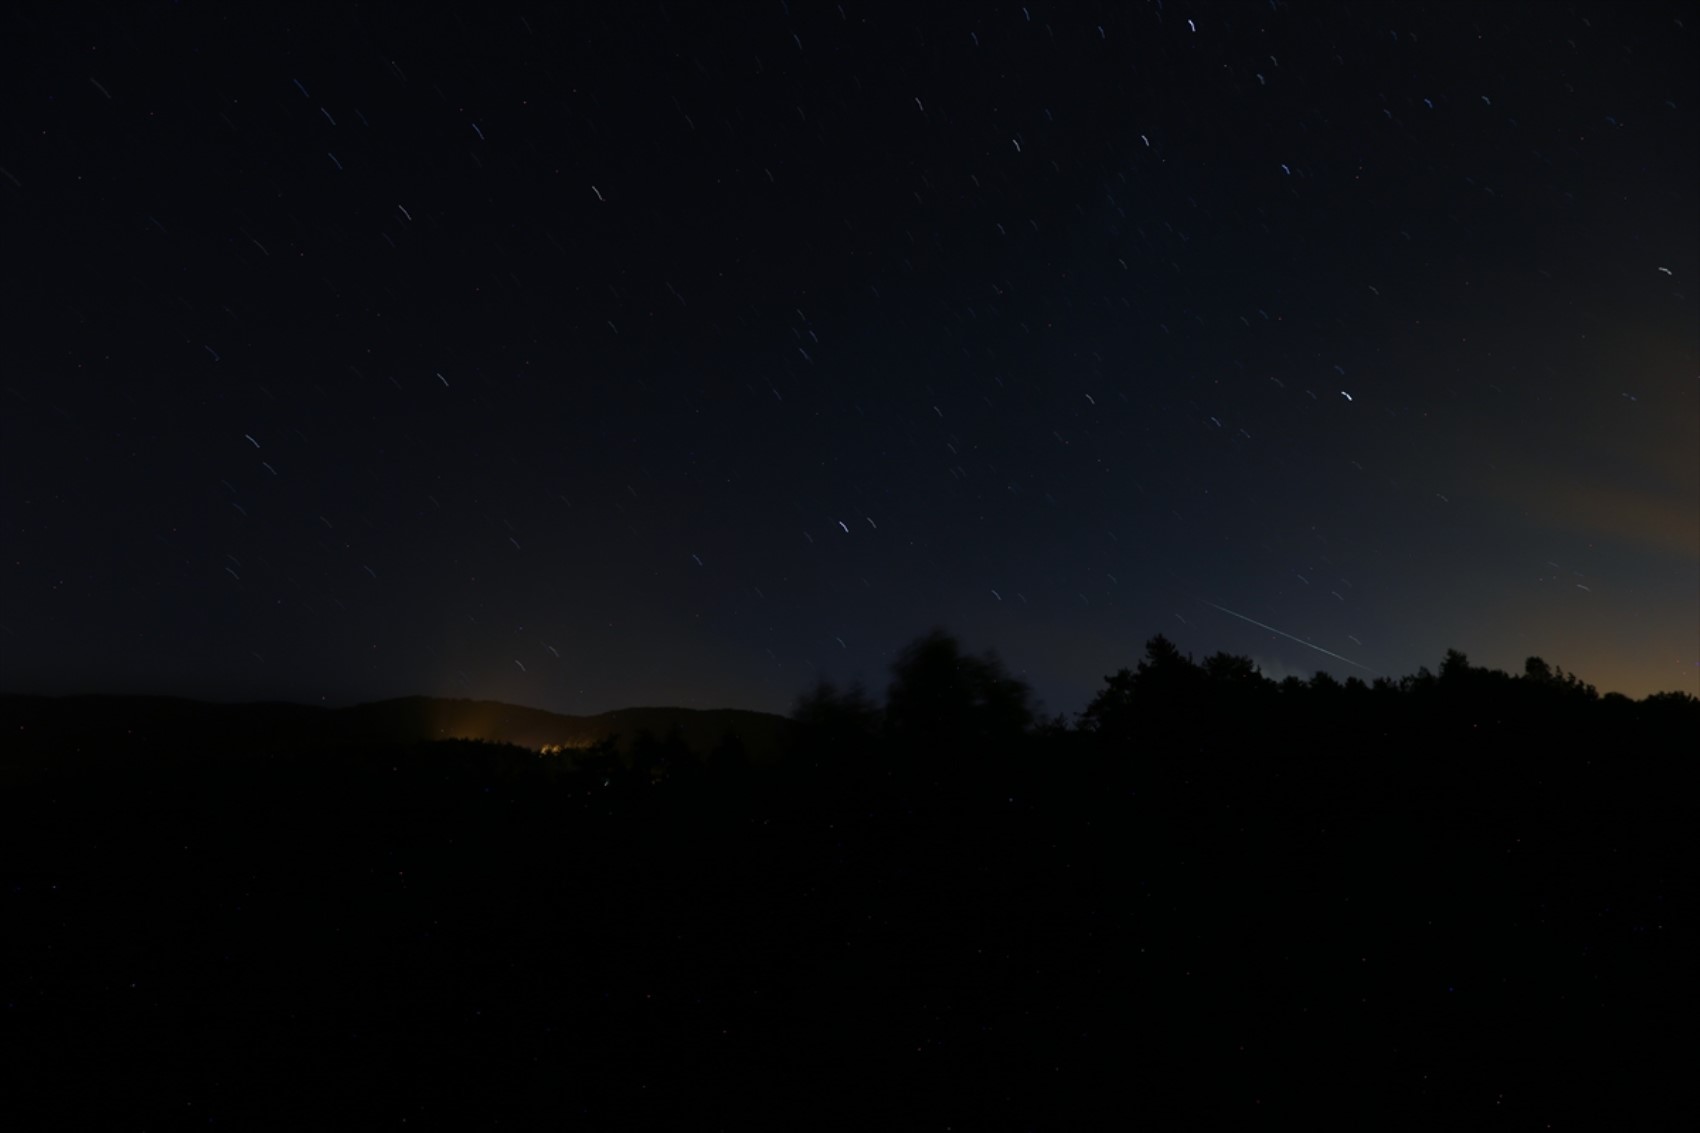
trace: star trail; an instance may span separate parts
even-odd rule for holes
[[[1156,632],[1194,653],[1243,653],[1271,674],[1411,673],[1453,649],[1512,672],[1537,654],[1627,695],[1700,688],[1700,229],[1694,5],[1157,3],[897,6],[773,1],[747,5],[410,6],[10,5],[5,14],[0,179],[4,335],[0,339],[0,684],[12,692],[110,691],[346,703],[410,693],[488,698],[579,714],[647,703],[782,710],[819,677],[880,683],[902,645],[937,624],[1001,656],[1053,712],[1073,713]]]

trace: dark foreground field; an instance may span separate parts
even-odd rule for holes
[[[1664,1128],[1687,1062],[1690,874],[1672,758],[1641,750],[1415,752],[1389,740],[1382,751],[1191,749],[1175,739],[1123,761],[1055,736],[1018,759],[962,754],[924,766],[808,761],[756,769],[731,758],[638,771],[616,761],[577,769],[512,747],[449,743],[263,755],[201,751],[9,787],[0,801],[5,955],[0,990],[10,1128],[536,1127],[597,1128],[1549,1128]]]

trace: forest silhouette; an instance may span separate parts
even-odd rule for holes
[[[1575,1127],[1581,1113],[1670,1113],[1684,1071],[1678,986],[1690,890],[1679,760],[1700,733],[1700,699],[1609,695],[1535,657],[1516,675],[1474,666],[1460,651],[1404,679],[1266,679],[1249,658],[1217,653],[1198,662],[1158,635],[1072,719],[1046,715],[994,653],[974,654],[941,628],[902,649],[882,692],[822,682],[800,694],[787,722],[732,715],[713,741],[677,722],[548,750],[467,739],[426,740],[369,711],[358,728],[328,731],[310,708],[93,698],[0,697],[10,774],[0,795],[8,959],[1,977],[19,1128],[119,1117],[135,1127],[363,1127],[433,1120],[512,1127],[1066,1129],[1142,1121],[1154,1127]]]

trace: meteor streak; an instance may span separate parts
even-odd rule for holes
[[[1206,605],[1224,613],[1264,629],[1352,666],[1374,674],[1374,670],[1343,656],[1317,646],[1285,632],[1209,601],[1198,599]]]

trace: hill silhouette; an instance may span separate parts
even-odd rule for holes
[[[900,652],[883,692],[821,684],[800,694],[791,718],[641,709],[578,721],[505,705],[412,698],[341,710],[127,698],[3,698],[9,781],[0,794],[0,881],[8,923],[0,998],[21,1124],[266,1127],[443,1123],[591,1128],[1086,1128],[1140,1121],[1162,1128],[1384,1128],[1652,1126],[1686,1105],[1681,987],[1689,962],[1689,822],[1680,756],[1700,733],[1700,700],[1679,693],[1628,701],[1531,657],[1520,676],[1480,668],[1453,651],[1435,672],[1373,682],[1268,681],[1246,657],[1193,658],[1158,636],[1073,719],[1039,719],[1027,688],[1000,663],[936,629]]]
[[[702,710],[671,707],[635,707],[587,716],[573,716],[492,701],[411,696],[335,709],[278,702],[223,704],[168,697],[95,695],[61,697],[0,695],[0,732],[9,738],[0,756],[0,783],[24,781],[44,774],[86,770],[109,770],[128,761],[283,754],[448,740],[476,740],[549,751],[568,761],[593,750],[608,750],[627,757],[646,737],[671,738],[694,750],[709,752],[733,736],[754,763],[769,763],[778,758],[791,722],[782,716],[738,709]]]

